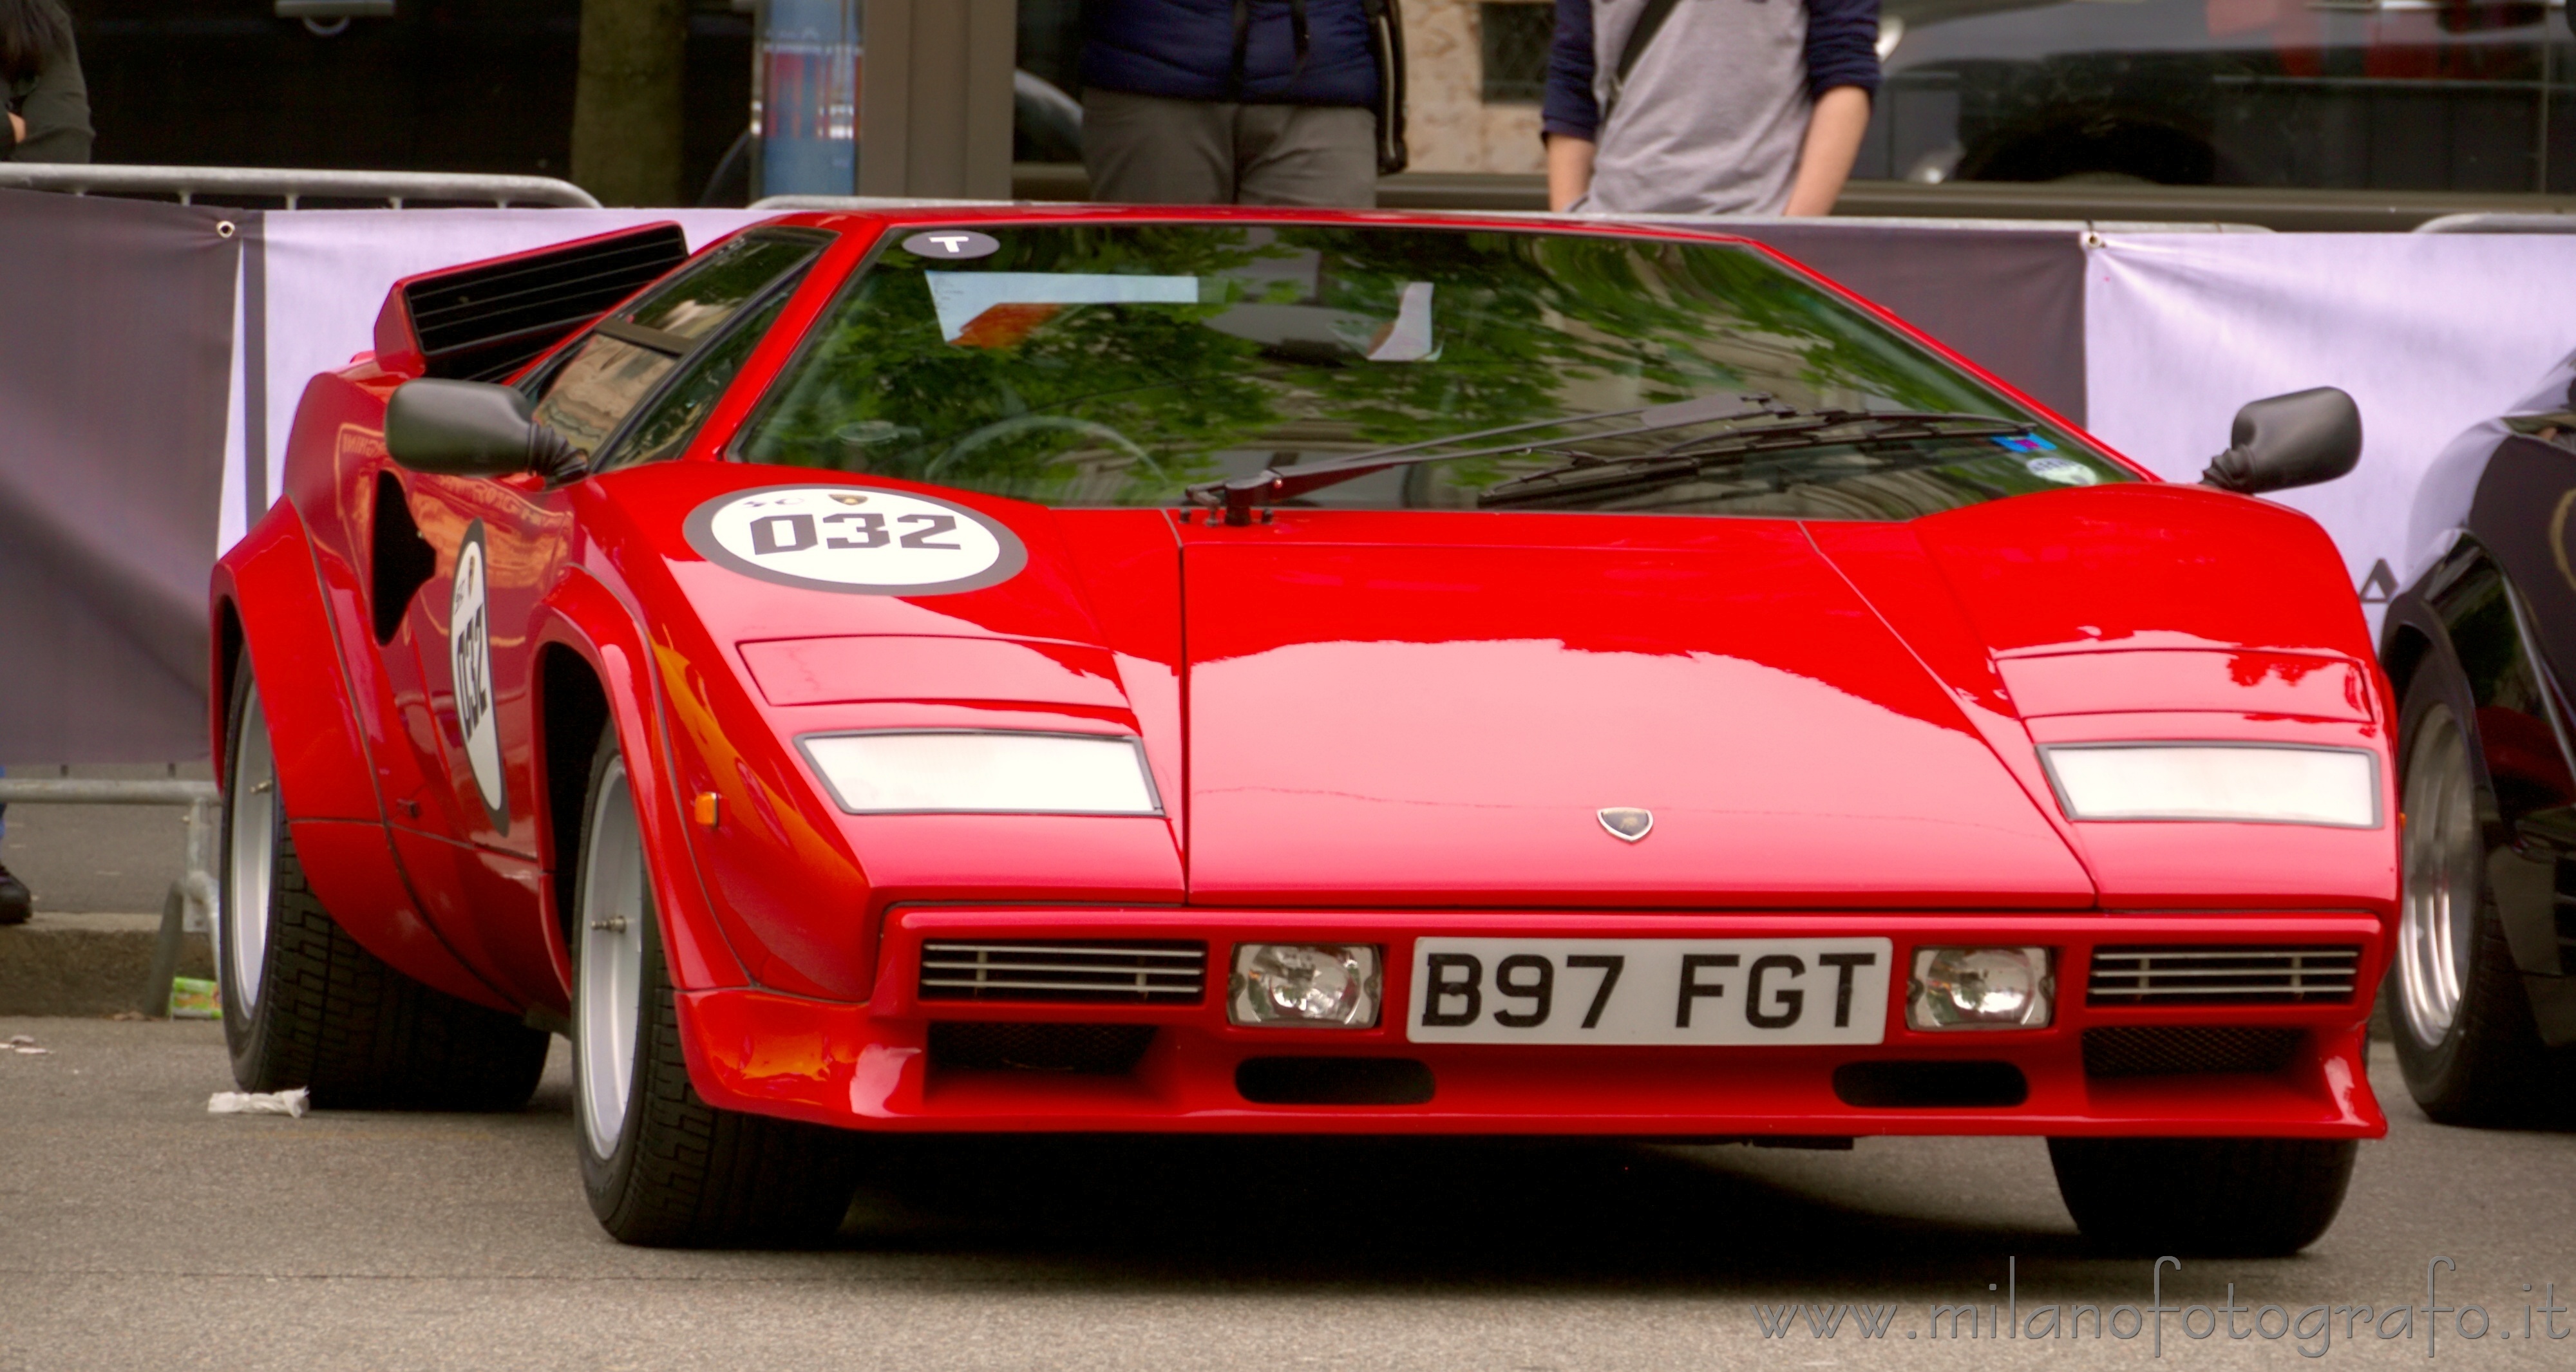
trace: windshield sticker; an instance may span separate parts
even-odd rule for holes
[[[1376,332],[1364,354],[1369,360],[1383,362],[1409,362],[1437,360],[1439,350],[1433,340],[1432,313],[1434,282],[1406,282],[1401,291],[1398,316]]]
[[[991,255],[1000,248],[999,241],[990,235],[966,230],[944,230],[912,234],[903,240],[902,246],[913,255],[942,260],[971,260]]]
[[[952,273],[929,271],[925,274],[943,341],[966,346],[1006,346],[1064,306],[1096,304],[1199,304],[1201,296],[1197,276],[1170,276],[1003,272]],[[1012,317],[1035,316],[1027,325],[996,341],[969,337],[970,328],[997,307],[1008,307]]]
[[[469,525],[458,551],[451,586],[449,626],[451,678],[458,728],[479,795],[497,830],[506,836],[510,825],[494,712],[493,672],[490,652],[486,530],[479,518]]]
[[[746,576],[786,586],[844,593],[912,596],[961,592],[998,584],[1017,574],[1026,564],[1025,546],[1008,527],[964,506],[922,495],[844,486],[777,486],[741,492],[707,501],[687,516],[685,532],[689,545],[710,561]]]
[[[2033,475],[2055,483],[2072,486],[2090,486],[2098,483],[2099,475],[2092,469],[2079,462],[2063,457],[2034,457],[2022,464]]]
[[[1992,438],[1995,444],[2010,451],[2026,453],[2042,453],[2056,451],[2056,446],[2051,440],[2033,435],[2009,435]]]

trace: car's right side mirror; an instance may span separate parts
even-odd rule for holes
[[[385,420],[385,444],[395,461],[415,471],[453,476],[496,477],[534,470],[554,483],[580,476],[584,461],[563,436],[531,418],[531,401],[514,387],[425,377],[402,384],[389,400]]]
[[[2348,394],[2335,387],[2323,387],[2254,401],[2244,406],[2234,418],[2230,447],[2211,461],[2201,479],[2205,486],[2250,495],[2331,481],[2353,471],[2362,450],[2362,427],[2358,407]]]

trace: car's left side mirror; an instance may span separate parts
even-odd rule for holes
[[[572,479],[584,471],[584,459],[561,434],[532,419],[532,402],[515,387],[423,377],[396,389],[386,410],[385,444],[393,459],[409,469],[441,475],[494,477],[534,471],[554,482]]]
[[[2362,446],[2361,418],[2354,400],[2339,388],[2323,387],[2250,402],[2235,415],[2230,447],[2211,461],[2201,477],[2204,485],[2248,495],[2328,482],[2347,474],[2356,466]]]

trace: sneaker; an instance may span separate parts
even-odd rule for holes
[[[23,924],[32,917],[32,897],[26,885],[0,865],[0,926]]]

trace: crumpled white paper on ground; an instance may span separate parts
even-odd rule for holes
[[[281,1115],[300,1118],[309,1112],[309,1089],[298,1088],[278,1093],[217,1092],[209,1097],[207,1113],[219,1115],[236,1114]]]

